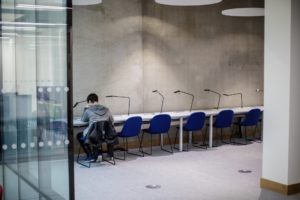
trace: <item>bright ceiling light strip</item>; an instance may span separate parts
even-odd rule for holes
[[[167,5],[178,6],[196,6],[209,5],[219,3],[223,1],[221,0],[155,0],[156,3]]]
[[[1,33],[2,35],[7,36],[16,36],[16,34],[14,33]]]
[[[28,9],[45,10],[62,10],[71,9],[73,8],[67,7],[53,6],[39,5],[23,4],[19,4],[15,7],[17,8]]]
[[[63,36],[53,36],[39,35],[22,35],[19,37],[30,38],[66,38]]]
[[[33,25],[36,26],[65,26],[68,24],[54,23],[40,23],[24,22],[14,22],[0,21],[0,24],[5,25],[22,25],[29,26],[27,25],[31,26]]]
[[[37,28],[33,27],[21,27],[7,26],[2,26],[2,30],[24,30],[33,31]]]

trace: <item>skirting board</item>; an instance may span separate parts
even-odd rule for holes
[[[262,188],[270,190],[286,195],[291,195],[293,194],[300,193],[300,183],[291,185],[286,185],[272,181],[262,178],[261,179],[260,184],[261,188]]]

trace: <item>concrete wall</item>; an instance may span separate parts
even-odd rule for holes
[[[116,99],[105,99],[104,97],[109,94],[122,95],[131,95],[133,103],[133,112],[138,112],[143,110],[143,101],[142,97],[143,91],[143,63],[142,40],[142,25],[141,0],[110,0],[104,1],[101,5],[93,6],[78,6],[73,9],[74,35],[73,41],[74,75],[74,101],[85,100],[87,95],[91,92],[96,92],[102,98],[101,102],[111,108],[113,113],[127,113],[127,101]],[[75,112],[78,116],[82,111],[82,107],[78,107]]]
[[[175,7],[159,5],[152,0],[104,0],[102,4],[95,6],[74,7],[74,14],[74,102],[85,98],[89,92],[97,92],[102,98],[102,103],[110,107],[113,113],[126,113],[127,109],[126,101],[117,99],[106,99],[102,97],[110,94],[121,95],[128,95],[132,97],[132,112],[151,112],[160,110],[160,97],[150,91],[158,88],[166,97],[165,110],[188,110],[190,102],[190,97],[182,95],[176,95],[172,92],[178,89],[196,94],[194,109],[215,107],[217,99],[213,94],[204,93],[202,89],[209,88],[225,93],[244,92],[244,105],[262,105],[262,95],[255,92],[257,88],[263,89],[263,63],[264,23],[263,18],[238,18],[221,16],[221,10],[245,5],[263,6],[262,1],[244,1],[244,5],[238,0],[224,0],[221,4],[199,7]],[[221,107],[240,106],[239,96],[222,98]],[[83,109],[79,107],[75,110],[75,114],[79,115]]]

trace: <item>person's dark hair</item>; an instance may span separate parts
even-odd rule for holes
[[[87,98],[87,102],[89,102],[93,103],[98,102],[98,98],[97,94],[93,93],[92,93],[88,95]]]

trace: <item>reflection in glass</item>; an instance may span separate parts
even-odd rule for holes
[[[68,75],[68,33],[70,29],[67,19],[71,9],[66,0],[0,0],[1,4],[0,30],[0,106],[1,122],[0,126],[1,138],[1,171],[0,182],[4,187],[5,193],[5,199],[11,200],[26,199],[70,199],[69,174],[69,160],[68,153],[71,149],[68,134],[68,100],[69,96]]]

